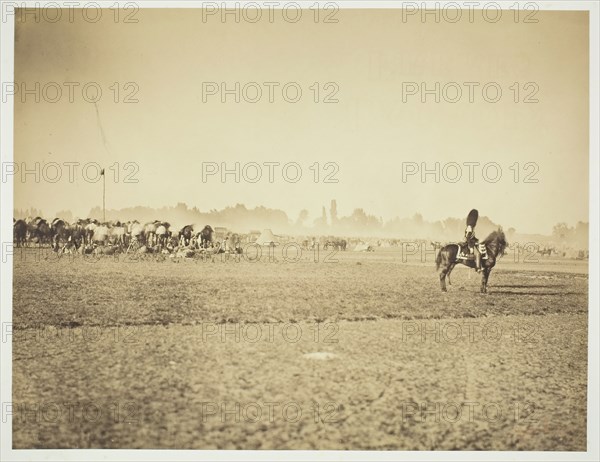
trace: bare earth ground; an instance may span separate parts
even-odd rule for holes
[[[308,254],[296,263],[284,263],[281,257],[256,263],[232,260],[116,260],[109,256],[97,261],[83,258],[39,259],[31,248],[24,254],[15,256],[13,326],[13,447],[20,448],[372,449],[586,450],[587,326],[587,262],[553,259],[524,264],[505,257],[492,272],[488,295],[479,295],[479,277],[465,268],[455,268],[448,293],[441,293],[431,256],[404,260],[399,251],[336,254],[328,264],[323,253],[316,264]]]

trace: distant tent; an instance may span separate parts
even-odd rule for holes
[[[358,243],[354,249],[354,251],[368,251],[369,247],[370,247],[369,244],[361,242],[362,243]]]
[[[261,234],[256,241],[256,244],[263,246],[276,245],[280,244],[279,243],[276,237],[272,232],[270,229],[265,229]]]

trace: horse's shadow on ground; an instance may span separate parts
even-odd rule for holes
[[[529,296],[554,296],[577,295],[581,295],[581,292],[565,291],[524,291],[502,290],[495,290],[495,287],[490,287],[489,290],[491,294],[498,295],[506,295]],[[534,287],[549,288],[556,288],[556,286],[536,286]],[[498,288],[503,288],[500,286],[495,286]],[[525,286],[522,288],[531,288],[526,286]]]
[[[488,286],[489,294],[498,295],[536,296],[549,296],[572,295],[581,295],[581,292],[565,291],[557,291],[555,290],[566,286],[562,285],[534,284],[532,285],[514,284],[504,284],[500,285],[492,285]],[[504,290],[507,289],[555,289],[551,291],[530,291]]]

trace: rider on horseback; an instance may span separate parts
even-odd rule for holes
[[[474,229],[476,225],[478,218],[478,212],[476,209],[472,209],[469,213],[467,219],[465,233],[465,241],[469,249],[469,253],[475,255],[476,271],[479,272],[481,271],[481,253],[479,250],[479,241],[475,236]]]

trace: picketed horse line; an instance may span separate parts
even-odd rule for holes
[[[214,246],[213,238],[214,230],[210,225],[204,226],[201,230],[197,231],[190,225],[184,227],[178,234],[173,232],[169,223],[158,220],[142,224],[136,220],[126,222],[112,221],[102,223],[94,219],[80,219],[70,223],[57,217],[51,223],[41,217],[14,220],[13,226],[14,242],[17,247],[24,247],[36,242],[38,246],[48,245],[56,252],[62,253],[66,251],[71,252],[91,253],[95,250],[101,249],[105,253],[114,250],[124,251],[137,250],[143,247],[149,251],[172,251],[178,247],[210,248]]]

